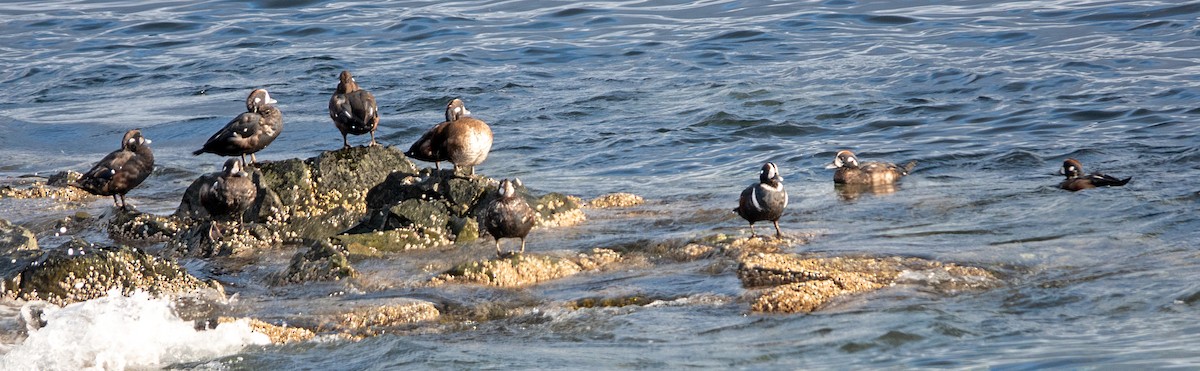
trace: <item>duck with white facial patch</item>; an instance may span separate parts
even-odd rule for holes
[[[838,184],[861,185],[880,185],[893,184],[909,174],[916,165],[916,161],[911,161],[902,167],[896,165],[892,163],[872,162],[860,163],[853,152],[846,150],[842,150],[837,153],[833,162],[827,165],[826,169],[836,169],[834,176],[834,182]]]
[[[788,203],[788,195],[783,186],[783,179],[774,163],[768,162],[763,165],[759,175],[759,182],[748,187],[741,193],[738,207],[732,210],[750,223],[751,237],[757,237],[754,227],[754,222],[765,221],[771,221],[774,225],[776,232],[776,238],[783,238],[778,222]]]
[[[375,98],[371,93],[360,88],[349,71],[343,70],[339,77],[340,81],[329,103],[329,115],[343,136],[344,148],[350,148],[347,139],[348,134],[357,135],[370,134],[371,138],[370,146],[376,146],[375,133],[380,119]]]
[[[278,102],[271,98],[268,92],[264,89],[256,89],[251,92],[246,101],[247,112],[241,113],[206,141],[203,147],[192,154],[212,153],[222,156],[240,156],[245,164],[245,154],[251,154],[251,163],[257,163],[254,154],[264,148],[276,139],[282,130],[283,123],[282,114],[274,104]]]
[[[1100,173],[1096,173],[1084,175],[1082,164],[1077,159],[1069,158],[1064,162],[1059,174],[1065,175],[1066,179],[1060,183],[1059,188],[1072,191],[1101,187],[1109,187],[1122,186],[1128,183],[1133,177],[1129,177],[1122,179]]]
[[[410,157],[423,161],[434,162],[436,168],[440,169],[439,161],[450,161],[455,167],[455,172],[461,167],[469,167],[468,175],[474,175],[474,166],[482,163],[487,157],[493,142],[493,136],[489,126],[484,122],[467,115],[471,114],[460,99],[454,99],[447,104],[445,115],[446,120],[434,126],[415,142],[405,154]]]
[[[130,130],[124,134],[120,149],[112,152],[97,163],[78,180],[69,184],[96,195],[113,197],[114,206],[124,209],[128,206],[125,200],[125,194],[142,183],[152,173],[154,166],[154,157],[149,145],[151,141],[143,137],[139,130]],[[118,204],[118,195],[121,201]]]
[[[485,209],[482,222],[486,230],[495,240],[497,255],[502,258],[507,255],[501,251],[500,238],[520,238],[521,242],[520,253],[524,253],[526,237],[534,225],[535,217],[535,212],[521,196],[517,194],[516,187],[523,186],[518,178],[514,180],[503,179],[497,189],[497,198],[490,202]]]

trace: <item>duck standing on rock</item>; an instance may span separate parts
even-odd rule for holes
[[[211,183],[202,185],[199,194],[201,204],[214,220],[219,219],[232,219],[236,216],[237,221],[242,221],[244,212],[252,205],[257,196],[257,188],[250,175],[244,171],[242,162],[236,158],[230,158],[225,162],[221,174]]]
[[[1133,177],[1121,179],[1108,175],[1100,173],[1096,173],[1084,175],[1082,164],[1077,160],[1072,158],[1068,158],[1064,162],[1059,174],[1066,175],[1066,179],[1060,183],[1060,188],[1071,191],[1076,191],[1099,187],[1122,186],[1128,183]]]
[[[833,162],[827,165],[826,169],[836,169],[834,176],[834,182],[838,184],[861,185],[881,185],[892,184],[904,177],[917,165],[913,160],[901,167],[891,163],[873,162],[859,163],[854,153],[848,150],[842,150],[837,153]]]
[[[348,134],[358,135],[371,134],[370,146],[378,146],[374,135],[379,123],[379,115],[375,99],[371,93],[360,88],[348,70],[343,70],[339,77],[340,81],[334,93],[329,102],[329,115],[343,136],[344,148],[350,148],[347,139]]]
[[[434,162],[436,168],[440,169],[437,162],[444,161],[449,161],[454,164],[456,173],[459,167],[470,168],[468,175],[474,175],[474,166],[484,162],[492,146],[493,136],[489,126],[485,122],[468,116],[470,113],[460,99],[454,99],[447,104],[445,116],[446,121],[437,124],[416,141],[405,154],[410,157],[423,161]]]
[[[776,165],[770,161],[763,165],[759,175],[759,183],[751,185],[741,193],[738,207],[732,210],[750,223],[751,233],[752,238],[756,236],[753,226],[756,221],[772,221],[776,231],[776,238],[783,238],[778,222],[788,203],[788,196],[783,187],[781,176]]]
[[[260,151],[277,138],[282,129],[283,123],[282,114],[274,104],[278,102],[271,98],[266,89],[256,89],[251,92],[246,101],[247,112],[241,113],[216,133],[210,137],[201,149],[194,151],[192,155],[199,155],[206,152],[224,156],[241,156],[244,164],[246,154],[251,154],[251,163],[257,163],[254,153]]]
[[[505,256],[500,247],[500,238],[521,238],[520,254],[525,251],[525,238],[533,227],[535,219],[535,212],[522,197],[516,194],[516,186],[521,186],[520,179],[512,181],[505,179],[500,182],[497,192],[498,197],[488,204],[483,215],[483,224],[488,233],[495,239],[497,253],[500,258]]]
[[[124,134],[120,149],[110,153],[97,163],[78,180],[69,184],[96,195],[113,197],[114,205],[122,209],[126,208],[125,194],[140,184],[152,173],[154,166],[154,156],[148,145],[152,142],[143,137],[139,130],[130,130]],[[118,204],[118,196],[121,196]]]

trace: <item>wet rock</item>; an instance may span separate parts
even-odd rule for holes
[[[587,203],[587,206],[593,208],[620,208],[636,206],[644,204],[644,199],[640,196],[628,193],[612,193],[599,196]]]
[[[594,249],[589,253],[583,253],[567,258],[522,254],[515,254],[509,257],[478,261],[461,264],[434,278],[433,283],[438,284],[454,282],[463,283],[472,283],[505,287],[518,287],[574,275],[586,271],[595,271],[622,260],[623,256],[609,249]]]
[[[364,220],[334,239],[353,253],[369,255],[384,252],[435,247],[451,243],[472,241],[480,237],[479,219],[485,206],[494,199],[497,181],[480,176],[456,176],[449,170],[424,169],[419,174],[393,173],[383,182],[372,188],[366,196],[368,212]],[[527,188],[518,185],[517,193],[538,210],[538,226],[558,226],[578,224],[584,219],[579,200],[573,197],[553,193],[539,197],[532,196]]]
[[[107,228],[111,237],[119,241],[136,241],[159,242],[168,240],[175,237],[187,225],[177,218],[160,216],[152,214],[139,212],[135,210],[128,210],[115,208],[115,214],[109,222]]]
[[[274,325],[257,319],[247,318],[219,317],[214,320],[210,320],[198,321],[196,326],[198,329],[207,328],[215,328],[218,324],[231,323],[239,321],[247,321],[248,324],[252,331],[267,335],[272,344],[284,344],[308,341],[316,337],[316,333],[310,330],[304,328]]]
[[[424,249],[451,244],[452,242],[445,235],[431,234],[425,234],[410,228],[400,228],[383,231],[339,235],[332,238],[335,243],[344,248],[353,256],[362,257],[370,257],[381,256],[385,253],[389,253],[417,249]]]
[[[297,254],[293,257],[281,280],[284,283],[298,283],[314,281],[331,281],[354,277],[358,275],[351,265],[347,257],[348,253],[324,241],[310,241],[308,250]]]
[[[283,204],[275,190],[267,186],[263,171],[250,167],[246,167],[257,190],[255,201],[242,215],[241,220],[248,222],[266,222],[283,217],[280,214],[283,209]],[[180,204],[173,215],[178,218],[187,218],[195,220],[211,220],[207,211],[200,202],[200,192],[203,185],[212,183],[221,175],[220,171],[202,175],[192,182],[185,191]]]
[[[804,258],[794,255],[770,253],[756,253],[743,256],[738,267],[738,277],[746,288],[769,287],[752,304],[752,310],[765,312],[806,313],[815,310],[834,298],[850,294],[872,291],[899,283],[915,283],[931,285],[941,290],[980,289],[994,287],[1000,282],[991,272],[984,269],[909,257],[836,257]]]
[[[29,230],[17,225],[15,225],[6,220],[0,219],[0,255],[6,255],[11,254],[17,251],[38,250],[38,245],[35,235]]]
[[[583,222],[586,218],[580,207],[581,203],[579,198],[558,193],[550,193],[541,197],[530,203],[537,213],[537,217],[536,226],[547,227],[561,227],[577,225]]]
[[[322,333],[331,332],[356,337],[373,336],[378,335],[391,328],[439,319],[440,313],[432,303],[420,300],[401,298],[357,301],[354,308],[333,313],[315,313],[318,322],[317,331]]]
[[[44,182],[38,178],[30,180],[20,180],[0,185],[0,199],[8,198],[19,199],[34,199],[47,198],[63,202],[78,202],[84,200],[94,199],[94,196],[78,188],[67,186],[65,182],[70,177],[65,173],[59,173],[64,174],[56,178],[52,176],[53,185]],[[79,173],[75,173],[75,179],[78,179]]]
[[[5,296],[26,300],[44,300],[60,306],[74,302],[83,301],[105,296],[109,290],[118,289],[127,295],[137,289],[156,294],[185,292],[207,289],[209,286],[192,276],[172,261],[161,259],[150,255],[141,250],[124,247],[98,246],[76,239],[52,250],[41,252],[35,256],[3,257],[18,261],[13,264],[18,272],[12,276],[5,270],[3,290]]]
[[[282,245],[284,238],[284,234],[272,224],[201,221],[196,222],[181,230],[174,238],[167,242],[164,255],[176,257],[184,256],[206,258],[222,256],[243,256]]]

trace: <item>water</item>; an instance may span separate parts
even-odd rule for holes
[[[257,157],[268,160],[305,157],[340,146],[340,136],[327,117],[326,105],[340,70],[347,67],[381,104],[380,142],[405,148],[441,116],[445,102],[457,96],[495,131],[496,143],[481,173],[497,177],[519,176],[532,188],[590,197],[614,191],[633,192],[652,200],[643,213],[595,212],[585,226],[538,232],[528,247],[537,253],[744,231],[744,222],[727,213],[764,160],[778,163],[793,201],[781,222],[786,231],[817,234],[794,252],[917,256],[987,267],[1005,276],[1002,289],[944,294],[915,283],[838,302],[812,316],[751,314],[732,272],[715,272],[703,262],[622,269],[515,290],[451,289],[449,293],[409,287],[423,272],[404,257],[363,262],[369,283],[344,296],[420,296],[452,301],[483,297],[525,303],[515,316],[362,340],[250,347],[228,353],[142,365],[187,368],[608,368],[715,367],[755,368],[976,367],[1023,369],[1051,367],[1196,367],[1197,234],[1195,171],[1200,168],[1197,140],[1200,87],[1200,4],[1164,1],[940,2],[819,1],[345,2],[266,0],[251,2],[134,1],[0,4],[0,178],[86,168],[115,147],[124,130],[137,127],[151,140],[160,169],[129,197],[143,211],[170,213],[186,185],[199,174],[220,169],[217,157],[189,155],[205,138],[239,112],[250,89],[267,87],[285,115],[284,133]],[[894,194],[841,198],[823,167],[839,149],[854,149],[862,160],[920,161]],[[1135,178],[1127,187],[1072,193],[1056,190],[1058,167],[1067,156],[1082,160],[1086,169]],[[306,295],[346,288],[266,288],[246,282],[250,313],[270,317]],[[650,306],[565,310],[562,304],[582,297],[632,294],[663,298]],[[10,204],[0,217],[37,227],[71,212]],[[109,201],[91,204],[97,214]]]

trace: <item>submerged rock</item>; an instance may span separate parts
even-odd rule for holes
[[[751,309],[762,312],[805,313],[816,310],[834,298],[845,295],[873,291],[899,283],[917,283],[931,285],[944,291],[992,288],[1000,283],[994,274],[984,269],[909,257],[890,257],[882,258],[860,257],[838,257],[804,258],[795,255],[771,253],[759,253],[743,256],[737,270],[739,278],[746,288],[770,287],[754,300]]]
[[[141,290],[154,294],[174,293],[205,289],[209,286],[189,274],[175,263],[152,256],[141,250],[124,247],[96,246],[77,239],[51,250],[34,255],[24,255],[19,259],[6,256],[5,259],[16,260],[14,274],[6,269],[3,287],[4,296],[27,300],[45,300],[59,306],[78,301],[83,301],[105,296],[109,290],[118,289],[127,295],[136,290]]]
[[[472,283],[505,287],[518,287],[574,275],[586,271],[595,271],[622,260],[622,256],[614,251],[606,249],[594,249],[589,253],[584,253],[568,258],[522,254],[514,254],[508,257],[464,263],[434,278],[432,282],[438,284],[455,282],[462,283]]]
[[[427,301],[403,298],[368,300],[356,302],[354,307],[347,310],[314,314],[318,323],[315,328],[321,333],[331,332],[356,337],[373,336],[378,335],[390,328],[439,319],[440,311],[431,303]]]
[[[282,283],[299,283],[313,281],[331,281],[354,277],[358,275],[349,262],[346,252],[324,241],[310,241],[308,250],[295,255],[281,279]]]
[[[6,220],[0,219],[0,255],[7,255],[19,251],[38,250],[38,246],[36,236],[29,230],[17,225],[15,225]]]

